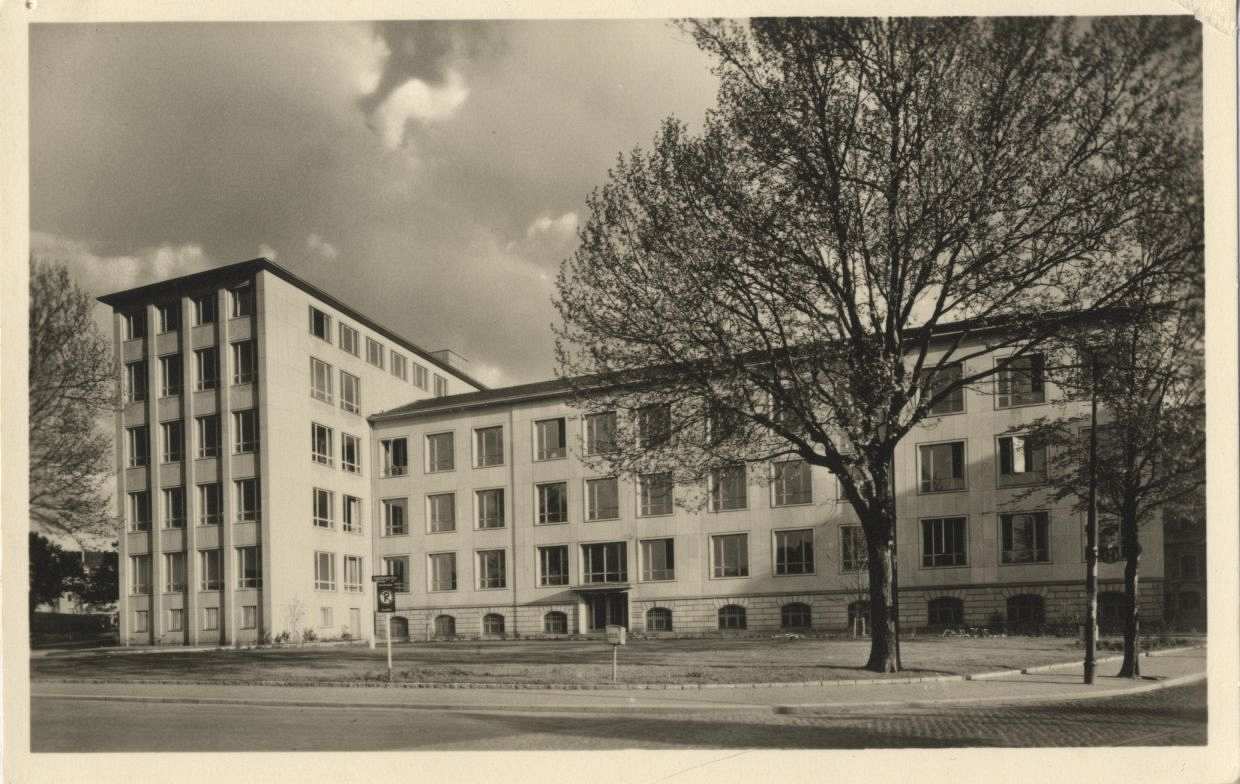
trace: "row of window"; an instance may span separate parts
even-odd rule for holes
[[[256,346],[254,340],[243,340],[231,344],[233,374],[231,382],[235,385],[253,384],[257,378]],[[215,390],[219,383],[219,358],[217,346],[194,350],[194,367],[193,386],[198,391]],[[160,397],[170,397],[182,394],[183,363],[181,353],[160,356]],[[147,397],[147,361],[141,360],[126,364],[125,399],[129,402],[144,401]]]
[[[237,454],[252,453],[257,450],[259,437],[257,408],[233,412],[233,434],[232,453]],[[218,413],[195,418],[197,449],[196,458],[211,458],[219,456],[221,445],[220,419]],[[174,463],[184,459],[185,436],[182,420],[160,422],[160,454],[162,463]],[[147,425],[127,428],[127,466],[132,467],[146,466],[149,462],[149,437]],[[355,445],[355,452],[360,456],[360,451]]]
[[[336,492],[327,489],[315,488],[312,491],[312,525],[317,528],[332,529],[336,528]],[[340,521],[342,532],[358,534],[363,533],[364,506],[361,498],[343,493],[342,497]]]
[[[258,522],[260,515],[260,497],[258,480],[253,478],[234,480],[234,519],[238,522]],[[217,482],[197,485],[197,525],[216,525],[222,523],[223,515],[222,486]],[[173,529],[186,527],[186,488],[179,486],[161,490],[163,506],[163,527]],[[149,491],[137,491],[128,493],[128,522],[130,531],[149,531],[151,527],[151,499]]]
[[[186,610],[182,608],[171,608],[166,611],[166,632],[185,632]],[[220,631],[220,607],[203,607],[201,613],[201,631]],[[242,605],[239,628],[253,630],[257,625],[257,605]],[[150,631],[149,622],[150,610],[134,610],[133,615],[132,633],[146,633]]]
[[[365,340],[366,362],[380,369],[389,368],[392,375],[404,381],[412,381],[413,385],[423,390],[431,391],[430,379],[433,378],[433,394],[437,397],[447,395],[448,380],[437,373],[431,374],[425,366],[408,358],[394,349],[389,350],[380,342],[366,335]],[[309,309],[309,331],[311,335],[330,344],[333,339],[332,316],[311,305]],[[360,336],[358,330],[341,321],[338,325],[338,344],[342,350],[356,357],[360,355]],[[412,379],[408,371],[412,364]]]
[[[203,591],[220,590],[224,588],[223,550],[219,548],[198,550],[199,565],[198,572],[199,580],[198,589]],[[235,548],[237,579],[236,587],[242,589],[258,588],[262,587],[260,554],[258,546],[245,546]],[[187,589],[187,575],[186,552],[163,553],[164,563],[163,573],[164,581],[162,588],[164,592],[181,592]],[[152,556],[148,554],[130,556],[129,593],[135,595],[151,594],[152,589]]]
[[[313,554],[314,562],[314,585],[316,591],[337,591],[336,553],[317,551]],[[342,562],[343,582],[342,586],[344,591],[358,593],[363,592],[363,560],[362,556],[343,555]]]
[[[334,450],[335,434],[333,428],[316,423],[311,423],[311,458],[313,462],[330,467],[334,465]],[[361,457],[362,453],[360,437],[342,432],[340,442],[340,468],[348,473],[361,473]]]
[[[229,290],[229,296],[231,317],[236,318],[252,316],[254,311],[254,288],[247,284]],[[215,291],[194,298],[192,302],[193,317],[195,326],[213,323],[217,321],[218,300]],[[181,314],[179,301],[156,304],[156,313],[158,332],[163,334],[180,330]],[[141,310],[123,314],[125,340],[145,338],[147,334],[147,327],[145,311]]]

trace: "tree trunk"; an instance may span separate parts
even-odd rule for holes
[[[1135,523],[1125,528],[1123,547],[1125,558],[1124,578],[1126,605],[1124,636],[1124,655],[1119,677],[1140,678],[1139,587],[1139,564],[1141,549],[1137,536]]]
[[[897,671],[895,618],[892,610],[892,564],[893,552],[889,535],[873,537],[867,535],[867,552],[870,583],[869,598],[870,604],[871,648],[866,670],[884,673]],[[890,525],[879,523],[880,527],[889,529]],[[882,541],[873,541],[880,537]]]

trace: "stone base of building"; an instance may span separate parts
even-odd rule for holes
[[[628,629],[631,634],[664,637],[724,634],[738,635],[789,632],[846,634],[866,631],[866,598],[854,592],[824,592],[682,598],[663,600],[628,599]],[[1083,622],[1086,614],[1086,595],[1080,582],[903,589],[899,594],[900,624],[907,631],[938,631],[949,628],[986,628],[996,632],[1073,634]],[[401,609],[393,616],[393,638],[426,641],[442,639],[563,639],[604,633],[590,627],[584,601],[578,603]],[[1099,622],[1104,632],[1118,630],[1123,608],[1123,585],[1116,580],[1099,584]],[[1143,622],[1161,623],[1164,616],[1164,595],[1161,580],[1142,581],[1140,616]]]

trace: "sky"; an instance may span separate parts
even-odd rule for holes
[[[619,153],[650,144],[662,119],[672,114],[695,128],[714,101],[717,84],[707,58],[673,25],[661,20],[567,21],[47,24],[30,26],[31,242],[36,257],[66,262],[79,284],[95,296],[263,255],[430,350],[450,348],[469,359],[468,371],[490,387],[535,381],[553,376],[551,300],[559,264],[574,250],[587,194],[603,184]],[[108,310],[97,306],[98,322],[108,325]]]

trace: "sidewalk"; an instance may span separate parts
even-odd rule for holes
[[[1081,664],[1042,668],[1030,673],[997,673],[972,679],[925,682],[843,681],[827,686],[770,687],[755,686],[702,690],[637,690],[561,691],[557,690],[418,688],[143,684],[31,681],[32,698],[62,699],[376,709],[582,713],[679,713],[737,711],[806,715],[862,712],[987,703],[1059,702],[1126,695],[1205,680],[1206,652],[1204,648],[1174,650],[1141,659],[1142,680],[1114,678],[1118,661],[1101,663],[1093,686],[1083,685]]]

